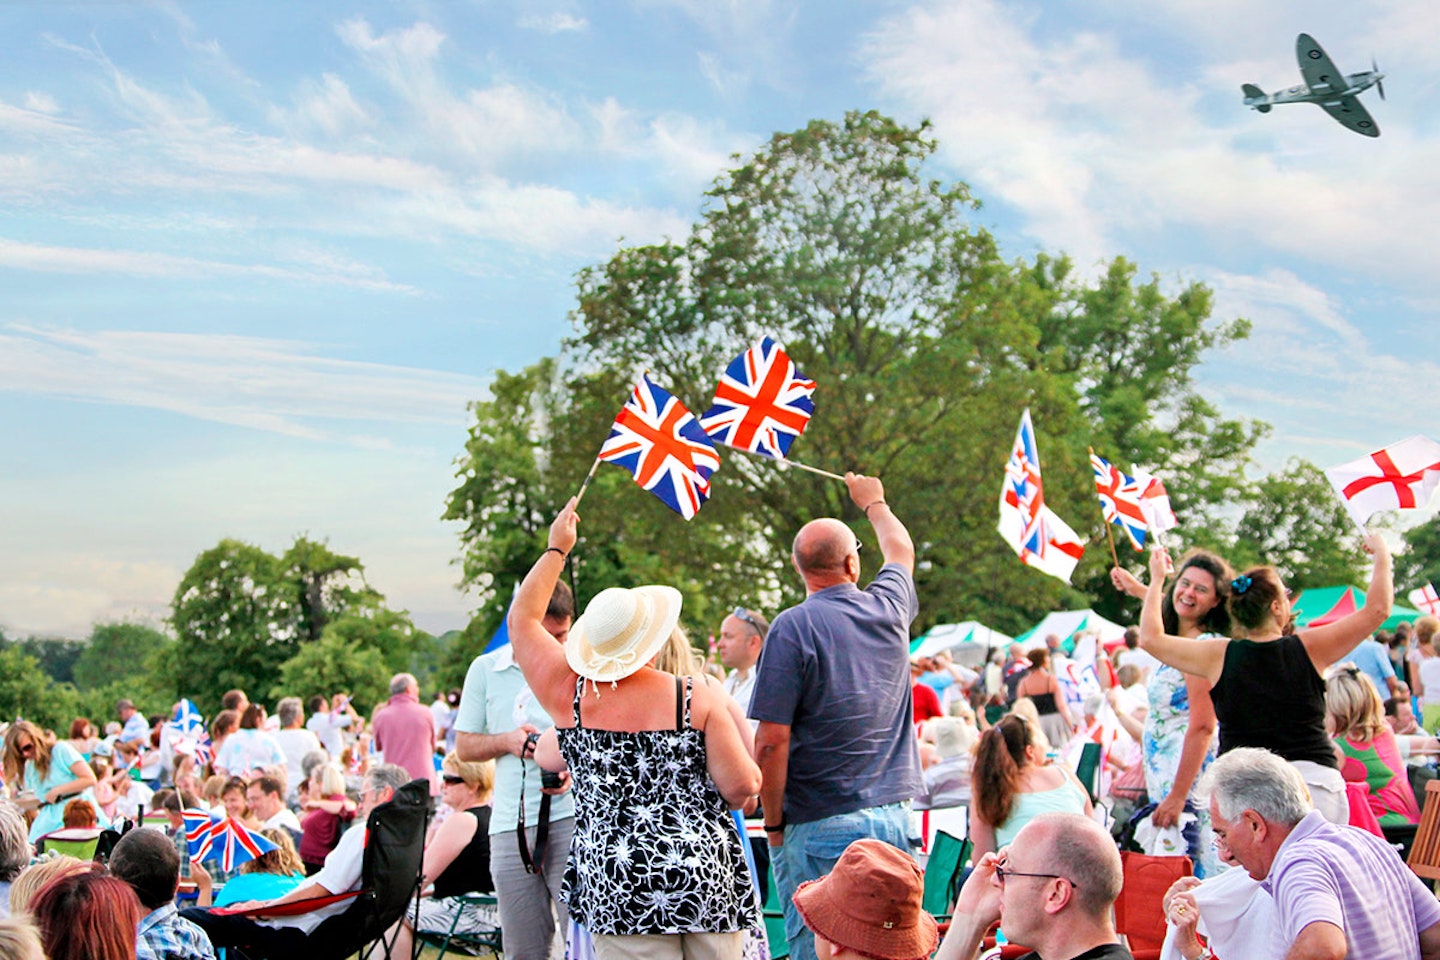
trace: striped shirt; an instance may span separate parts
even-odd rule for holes
[[[1380,838],[1358,828],[1333,825],[1313,810],[1294,827],[1278,851],[1263,885],[1275,898],[1279,923],[1277,935],[1283,937],[1282,955],[1308,924],[1322,920],[1340,927],[1346,935],[1348,956],[1373,960],[1421,960],[1418,933],[1440,922],[1440,901],[1406,866],[1393,849]]]

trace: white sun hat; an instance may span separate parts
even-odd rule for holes
[[[637,672],[650,661],[666,642],[677,624],[682,600],[681,592],[669,586],[651,585],[632,588],[607,588],[594,597],[570,630],[565,646],[566,661],[578,675],[593,681],[616,681]]]

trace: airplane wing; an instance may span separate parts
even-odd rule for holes
[[[1353,131],[1369,137],[1379,137],[1380,131],[1368,112],[1356,97],[1345,97],[1336,102],[1321,102],[1319,105],[1336,120]]]
[[[1302,33],[1297,38],[1296,51],[1299,67],[1305,82],[1313,93],[1325,93],[1338,94],[1346,88],[1346,78],[1316,41],[1307,34]]]

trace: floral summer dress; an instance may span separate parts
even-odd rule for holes
[[[1189,699],[1184,674],[1173,667],[1161,664],[1154,669],[1147,684],[1149,707],[1143,730],[1143,753],[1146,788],[1150,802],[1158,803],[1169,794],[1174,785],[1190,715]],[[1198,855],[1195,874],[1202,878],[1222,869],[1214,850],[1207,806],[1194,800],[1195,792],[1193,784],[1186,809],[1197,816],[1199,830]],[[1201,774],[1214,759],[1213,743],[1201,763]]]
[[[573,728],[557,730],[560,748],[575,783],[575,829],[561,893],[572,917],[592,934],[627,935],[740,932],[756,922],[755,897],[735,823],[707,772],[704,733],[690,726],[692,681],[676,679],[677,729],[634,733],[583,728],[579,709],[584,680],[577,682]]]

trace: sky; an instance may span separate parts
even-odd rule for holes
[[[1270,422],[1256,469],[1275,469],[1294,455],[1332,466],[1414,433],[1437,433],[1440,336],[1440,123],[1432,106],[1440,89],[1440,6],[1426,0],[1379,2],[1190,0],[773,2],[756,0],[146,3],[0,0],[0,423],[0,627],[9,635],[85,636],[96,620],[162,621],[179,579],[200,552],[231,536],[279,553],[301,533],[363,560],[370,583],[432,633],[463,626],[478,599],[457,589],[458,527],[440,520],[468,423],[467,403],[484,398],[492,376],[556,353],[568,332],[574,273],[625,246],[683,237],[702,209],[703,192],[735,155],[753,153],[773,132],[871,107],[913,124],[929,117],[939,144],[932,175],[968,182],[985,204],[973,219],[998,235],[1007,258],[1064,251],[1088,274],[1122,254],[1175,290],[1195,280],[1215,289],[1217,319],[1249,318],[1251,339],[1207,358],[1196,379],[1226,414]],[[1299,82],[1294,37],[1310,32],[1345,72],[1385,69],[1388,101],[1362,96],[1383,136],[1360,138],[1306,103],[1259,114],[1240,104],[1242,82],[1273,90]]]

